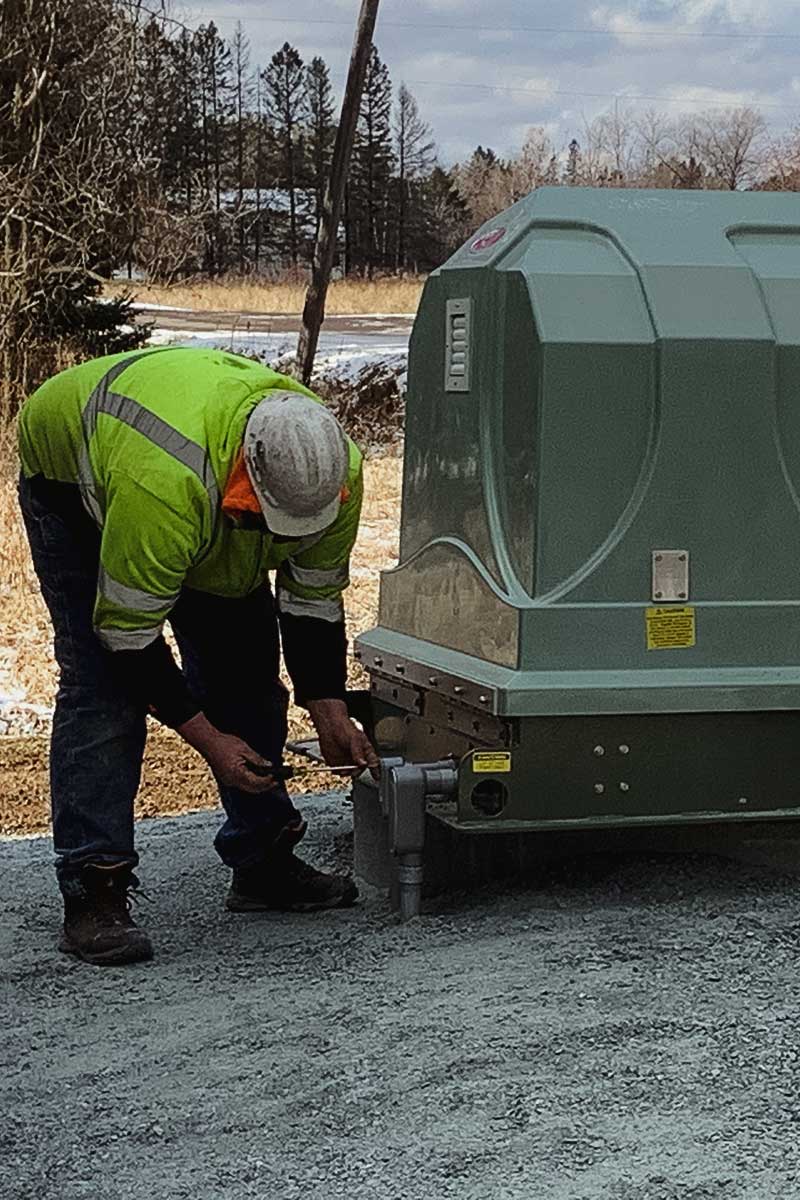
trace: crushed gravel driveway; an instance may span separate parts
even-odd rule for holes
[[[210,849],[217,816],[206,813],[141,823],[142,878],[151,898],[139,910],[158,947],[155,962],[126,968],[95,970],[53,951],[57,909],[47,840],[0,841],[0,1005],[4,1030],[0,1048],[0,1196],[5,1200],[540,1200],[755,1200],[800,1198],[799,851],[779,833],[774,856],[752,854],[742,862],[692,852],[669,856],[637,851],[570,858],[550,864],[527,887],[500,885],[428,902],[424,917],[402,927],[376,891],[351,911],[309,916],[228,914],[221,905],[228,876]],[[341,796],[308,802],[312,826],[305,850],[320,864],[348,859],[350,810]]]

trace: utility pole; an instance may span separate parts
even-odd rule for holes
[[[311,282],[306,296],[298,345],[297,360],[303,382],[309,384],[317,348],[320,328],[324,319],[326,295],[335,252],[342,205],[378,8],[379,0],[362,0],[337,132],[330,177],[327,184],[323,203],[321,224],[315,248]]]

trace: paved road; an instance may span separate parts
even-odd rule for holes
[[[297,334],[300,327],[300,315],[292,314],[245,313],[232,310],[199,310],[171,309],[166,307],[150,308],[141,304],[137,308],[137,320],[153,324],[158,328],[194,332],[222,330],[236,330],[241,332]],[[328,334],[339,337],[357,335],[384,339],[386,335],[396,335],[407,342],[413,323],[413,314],[387,314],[341,315],[326,315],[324,329]]]
[[[430,903],[425,917],[402,928],[377,894],[352,911],[314,916],[233,916],[221,907],[226,878],[209,848],[216,817],[206,814],[141,824],[144,879],[152,898],[141,909],[159,949],[155,963],[102,972],[53,954],[54,900],[46,841],[0,842],[0,1008],[5,1022],[0,1050],[0,1196],[5,1200],[513,1200],[786,1200],[800,1196],[800,1005],[798,1001],[800,909],[796,880],[774,867],[694,855],[663,857],[634,853],[579,858],[549,866],[528,890],[496,887]],[[347,860],[349,809],[339,796],[308,802],[316,861]]]

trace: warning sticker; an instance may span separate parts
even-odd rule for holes
[[[511,752],[473,752],[472,765],[474,773],[507,773],[511,771]]]
[[[691,607],[655,607],[646,609],[646,622],[647,650],[691,648],[696,645],[696,636],[695,609]]]

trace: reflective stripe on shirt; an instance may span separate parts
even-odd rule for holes
[[[124,630],[116,628],[100,628],[95,626],[95,634],[105,648],[111,651],[138,650],[143,650],[160,636],[163,626],[163,622],[156,626],[144,629],[132,630]]]
[[[110,391],[110,384],[129,366],[140,359],[158,351],[151,351],[127,359],[114,365],[94,388],[83,411],[84,444],[79,460],[79,482],[85,506],[96,523],[102,526],[103,516],[89,454],[89,444],[96,428],[98,416],[103,413],[111,416],[138,432],[152,443],[193,472],[201,481],[208,495],[213,519],[219,506],[219,490],[206,450],[132,398]]]
[[[329,569],[300,567],[290,560],[282,564],[293,581],[302,587],[311,588],[343,588],[348,582],[349,574],[347,565],[342,565]]]
[[[341,598],[333,599],[308,599],[297,596],[279,586],[277,594],[279,610],[285,614],[300,617],[310,617],[327,621],[333,623],[343,620],[344,612]]]
[[[167,597],[155,595],[147,591],[122,584],[109,575],[106,569],[101,564],[98,580],[98,589],[101,596],[114,606],[139,613],[153,613],[169,609],[177,602],[179,591]]]

